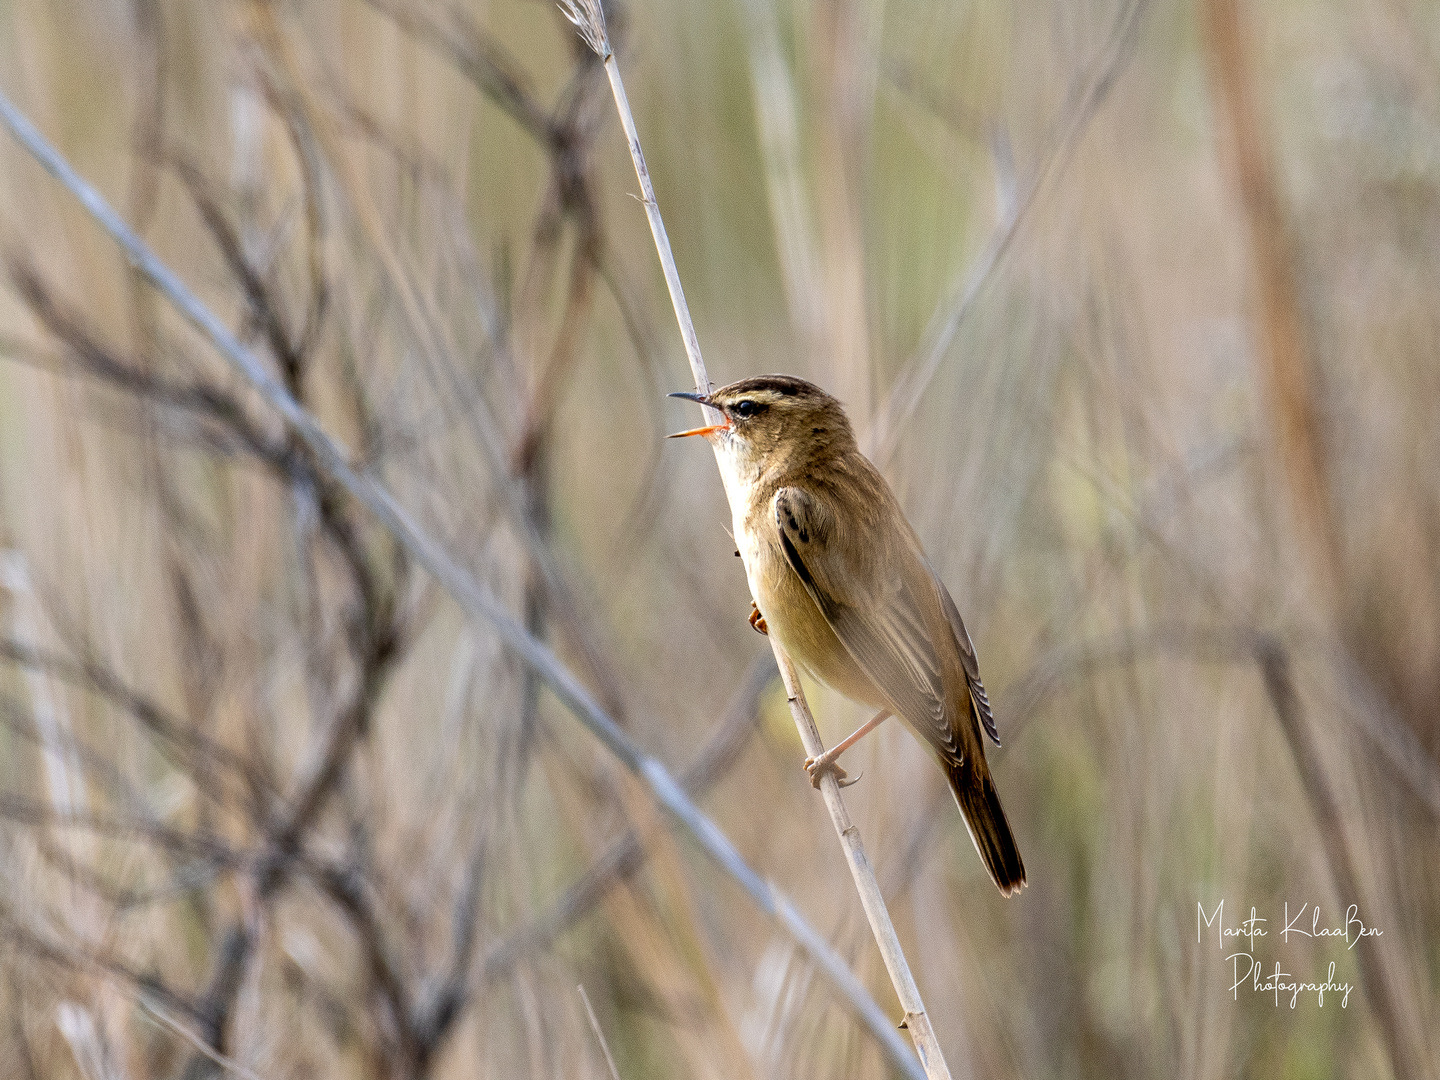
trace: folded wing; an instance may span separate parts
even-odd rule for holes
[[[789,486],[776,493],[774,505],[781,546],[788,561],[853,659],[896,709],[948,764],[957,764],[971,753],[967,744],[979,737],[966,716],[956,724],[955,707],[965,705],[946,693],[944,666],[934,644],[937,626],[950,633],[949,623],[940,620],[943,590],[916,552],[886,552],[874,564],[863,567],[844,566],[843,546],[832,542],[837,524],[829,507],[806,490]],[[864,595],[856,595],[855,581],[869,583]],[[920,565],[907,568],[900,561],[908,556]]]

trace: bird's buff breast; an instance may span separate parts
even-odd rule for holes
[[[736,524],[736,537],[752,594],[769,630],[792,658],[811,675],[850,699],[878,708],[887,707],[882,694],[859,669],[785,557],[772,513],[769,519]]]
[[[780,545],[772,497],[752,505],[748,495],[761,485],[758,472],[747,466],[746,459],[726,436],[721,436],[714,445],[722,479],[731,509],[735,542],[745,567],[751,594],[767,624],[768,633],[775,636],[790,657],[811,675],[851,699],[878,708],[888,707],[884,697],[854,662],[788,562]]]

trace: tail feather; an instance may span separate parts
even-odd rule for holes
[[[1026,883],[1025,868],[987,765],[982,759],[977,762],[972,759],[946,769],[951,788],[973,842],[992,879],[1003,895],[1008,896],[1018,893]]]

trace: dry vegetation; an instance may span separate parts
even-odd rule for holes
[[[934,768],[897,724],[850,752],[866,778],[847,793],[956,1077],[1440,1077],[1440,90],[1440,21],[1419,1],[811,5],[741,1],[606,8],[712,376],[792,370],[838,393],[893,483],[973,629],[1006,746],[993,760],[1032,883],[1012,902],[994,894]],[[605,1077],[646,1077],[867,1077],[893,1073],[876,1040],[790,938],[685,836],[536,670],[450,596],[11,139],[0,142],[0,1074],[27,1077]],[[489,587],[847,958],[884,1011],[899,1015],[761,640],[745,624],[748,600],[710,456],[661,441],[689,381],[602,71],[555,8],[539,0],[0,1],[0,87],[464,570]],[[1354,983],[1348,1005],[1232,991],[1231,948],[1197,936],[1196,909],[1225,900],[1225,923],[1271,919],[1255,954],[1299,979]],[[1278,940],[1282,912],[1309,903],[1333,926],[1351,903],[1378,938]],[[832,740],[864,717],[819,690],[810,699]]]

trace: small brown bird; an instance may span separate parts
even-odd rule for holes
[[[776,636],[789,654],[815,677],[850,698],[881,710],[869,723],[806,766],[815,785],[828,769],[846,779],[835,758],[890,715],[900,715],[936,756],[947,777],[977,851],[1002,895],[1012,895],[1026,884],[1024,867],[985,759],[982,729],[999,745],[995,721],[980,677],[975,651],[953,600],[929,563],[887,482],[860,450],[840,403],[814,384],[788,375],[767,375],[741,380],[708,394],[674,393],[718,410],[724,422],[671,436],[703,435],[715,448],[733,515],[734,533],[754,600],[751,624]]]

